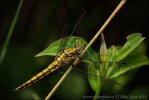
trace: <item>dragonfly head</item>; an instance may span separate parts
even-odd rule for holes
[[[76,43],[74,47],[76,51],[78,54],[81,54],[84,49],[85,48],[83,44],[79,43],[77,43],[77,45]]]

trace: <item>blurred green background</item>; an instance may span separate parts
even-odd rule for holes
[[[47,47],[51,43],[61,38],[62,30],[65,23],[66,23],[66,29],[65,36],[69,35],[73,29],[77,21],[85,9],[86,12],[85,17],[81,21],[73,35],[79,36],[85,38],[89,42],[117,5],[121,0],[82,0],[67,0],[63,1],[57,0],[24,0],[24,1],[15,29],[11,38],[5,58],[2,65],[0,67],[0,100],[9,99],[43,99],[49,92],[63,74],[59,73],[62,71],[57,71],[33,85],[23,90],[19,91],[14,91],[15,88],[20,85],[38,72],[45,68],[48,64],[52,62],[53,57],[46,56],[38,58],[34,58],[35,55]],[[126,3],[104,31],[106,41],[108,47],[112,45],[121,45],[126,42],[126,37],[128,34],[141,32],[145,38],[146,36],[145,44],[148,45],[148,36],[149,11],[148,13],[149,5],[149,0],[128,0]],[[87,78],[87,74],[84,74],[74,70],[55,93],[51,99],[83,99],[83,96],[93,96],[94,94],[89,85]],[[145,66],[130,72],[126,73],[131,75],[131,79],[119,93],[124,94],[131,94],[138,95],[149,94],[149,77],[148,79],[149,66]],[[0,49],[4,43],[6,37],[15,12],[19,2],[19,0],[1,0],[0,3]],[[97,51],[99,50],[100,39],[96,39],[98,40],[93,44],[92,48]],[[110,95],[111,93],[110,89],[107,89],[107,91],[103,91],[102,96],[105,92]],[[146,55],[149,55],[148,51],[148,47],[146,45]],[[83,68],[83,63],[78,66]]]

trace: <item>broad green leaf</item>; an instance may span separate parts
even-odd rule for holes
[[[116,62],[110,66],[108,71],[107,73],[107,77],[109,78],[113,78],[117,77],[122,74],[132,69],[140,67],[144,65],[145,65],[149,64],[149,60],[148,59],[144,54],[141,54],[137,51],[139,50],[134,50],[136,51],[132,52],[145,38],[141,37],[141,34],[138,33],[132,34],[127,37],[127,40],[129,40],[125,43],[123,47],[117,46],[113,46],[108,49],[108,52],[109,62]],[[127,64],[122,64],[123,62]],[[118,62],[119,61],[121,62]]]
[[[56,56],[59,51],[60,53],[59,49],[63,42],[66,42],[64,46],[63,45],[62,49],[66,48],[75,47],[73,46],[77,43],[81,43],[85,45],[87,45],[87,43],[83,38],[74,36],[70,36],[72,37],[66,37],[58,40],[51,44],[44,50],[36,55],[35,57],[46,56],[44,55]]]
[[[132,54],[134,55],[129,55],[124,59],[121,61],[127,63],[125,64],[120,62],[118,63],[113,64],[109,69],[107,73],[107,78],[113,78],[117,77],[122,74],[130,70],[132,70],[136,68],[140,67],[144,65],[149,65],[149,60],[145,55],[139,54],[134,54],[136,55]]]
[[[135,33],[133,34],[132,34],[128,36],[127,37],[127,41],[124,45],[119,51],[118,51],[114,53],[116,54],[112,55],[111,60],[114,62],[118,62],[124,58],[130,53],[137,47],[138,47],[138,46],[145,38],[146,37],[142,37],[140,33]]]

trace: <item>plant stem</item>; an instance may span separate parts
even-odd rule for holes
[[[122,0],[116,8],[112,13],[108,19],[106,21],[100,29],[96,34],[85,48],[81,54],[80,56],[83,56],[85,54],[89,47],[91,47],[91,46],[98,37],[103,31],[112,19],[124,4],[126,1],[127,0]],[[69,68],[62,77],[57,83],[47,96],[45,99],[46,100],[50,99],[50,98],[60,85],[69,74],[71,72],[72,68],[72,66],[69,67]],[[79,62],[79,58],[77,58],[73,64],[73,66],[77,65]]]
[[[95,94],[93,98],[93,100],[98,100],[98,97],[100,93],[99,91],[101,90],[98,89]]]
[[[16,11],[13,19],[9,29],[8,34],[6,38],[3,46],[2,47],[0,57],[0,66],[2,63],[4,58],[7,51],[7,47],[11,38],[12,34],[14,30],[14,28],[16,24],[19,14],[20,13],[23,2],[23,0],[19,0],[21,1],[19,3]]]
[[[93,100],[97,100],[100,93],[103,82],[103,79],[100,79],[98,76],[98,80],[100,80],[100,82],[97,88],[98,88],[95,93],[95,96],[94,94]],[[100,71],[98,71],[100,70],[96,71],[96,75],[99,76],[100,76]]]
[[[101,87],[102,87],[102,82],[101,85],[98,88],[95,94],[93,100],[98,100],[98,96],[99,96],[101,90]],[[103,82],[103,81],[102,81]]]

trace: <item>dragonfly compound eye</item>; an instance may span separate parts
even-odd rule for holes
[[[78,44],[76,44],[75,47],[77,53],[80,54],[81,54],[84,49],[84,45],[80,43]]]

